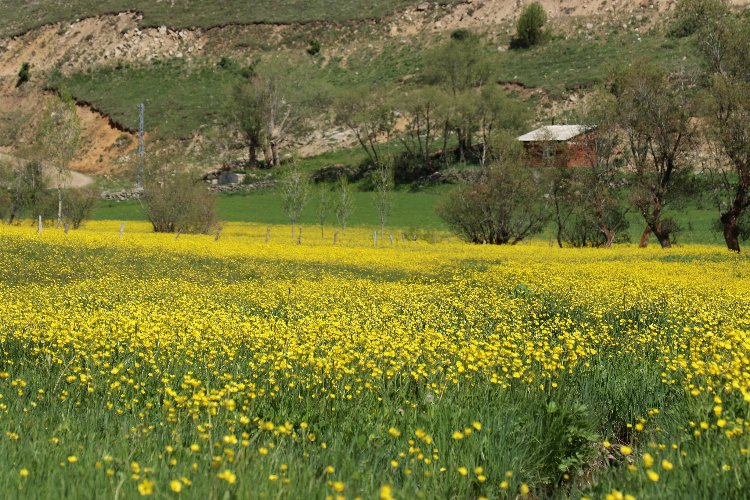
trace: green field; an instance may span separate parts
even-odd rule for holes
[[[394,206],[387,225],[395,231],[410,230],[447,230],[445,225],[435,212],[435,207],[451,186],[443,186],[416,192],[400,190],[394,194]],[[222,221],[245,222],[274,225],[288,224],[288,219],[282,208],[280,199],[274,191],[265,191],[225,195],[221,195],[218,200],[219,216]],[[710,207],[691,206],[683,210],[665,213],[677,221],[681,229],[676,236],[676,242],[681,245],[690,243],[724,245],[723,236],[713,227],[718,219],[718,213]],[[102,201],[94,214],[94,220],[146,221],[142,205],[138,202],[110,202]],[[355,208],[348,225],[373,228],[378,226],[378,217],[372,203],[372,192],[355,191]],[[630,212],[628,219],[631,223],[626,235],[630,242],[637,243],[645,226],[637,212]],[[318,223],[318,196],[312,196],[300,219],[301,224],[314,225]],[[533,239],[553,242],[556,230],[550,223],[545,230]],[[326,226],[336,226],[335,216],[331,213],[327,218]],[[656,245],[656,241],[652,236],[651,243]]]
[[[143,14],[142,26],[198,27],[205,28],[230,24],[274,23],[295,23],[317,21],[330,21],[337,22],[360,19],[379,18],[401,8],[418,3],[413,0],[380,0],[376,1],[356,0],[257,0],[250,2],[239,0],[189,0],[167,1],[143,0],[72,0],[63,2],[38,0],[30,1],[0,0],[0,12],[4,13],[0,21],[0,36],[11,36],[45,24],[63,21],[72,21],[85,17],[128,11],[137,11]],[[438,3],[451,3],[456,0],[438,0]]]

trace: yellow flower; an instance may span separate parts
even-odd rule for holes
[[[332,466],[330,465],[325,468],[325,469],[326,474],[331,474],[335,473],[335,468]]]
[[[621,454],[625,456],[628,456],[632,454],[632,448],[626,445],[622,445],[620,449]]]
[[[463,476],[467,476],[468,472],[468,468],[462,466],[457,468],[458,473],[462,475]]]
[[[390,486],[386,485],[382,485],[379,492],[380,500],[393,500],[392,489]]]
[[[654,465],[654,460],[650,453],[644,453],[643,458],[644,465],[646,468],[650,468]]]
[[[176,493],[180,493],[183,487],[182,483],[178,480],[174,480],[170,481],[170,490]]]
[[[483,474],[484,470],[483,467],[479,466],[474,468],[474,473],[477,475],[479,475]]]
[[[455,440],[460,440],[464,438],[464,434],[463,433],[459,431],[455,431],[452,435],[452,438]]]
[[[345,483],[344,483],[340,481],[337,481],[333,483],[333,490],[339,493],[343,492],[345,488]]]
[[[646,473],[648,477],[648,479],[654,482],[657,482],[659,479],[659,474],[652,470],[647,470]]]
[[[28,477],[29,473],[28,469],[24,468],[23,468],[19,470],[19,475],[24,478]]]
[[[199,452],[201,448],[199,444],[198,444],[195,443],[190,446],[191,451],[195,452]]]
[[[528,494],[530,490],[529,486],[525,483],[522,483],[520,486],[520,490],[519,490],[521,495],[524,496],[528,495]]]
[[[388,431],[388,432],[392,437],[396,438],[400,437],[401,433],[400,431],[393,427],[390,427]]]
[[[270,474],[272,475],[269,475],[268,479],[273,482],[277,481],[279,476],[275,474]]]
[[[727,464],[723,464],[721,469],[725,472],[731,470],[731,466]]]
[[[236,481],[236,475],[232,472],[229,470],[225,470],[216,475],[218,476],[217,477],[224,480],[230,484],[234,484]]]
[[[607,440],[605,440],[602,444],[604,448],[609,448],[611,447],[611,443]]]
[[[140,495],[143,496],[149,496],[153,494],[154,488],[154,483],[148,479],[144,479],[141,483],[139,483],[137,488]]]
[[[669,471],[673,469],[673,464],[667,460],[665,459],[663,459],[661,463],[661,466],[664,470]]]
[[[722,428],[726,426],[727,421],[724,419],[718,419],[717,422],[717,426],[720,428]]]
[[[509,484],[507,480],[503,480],[500,484],[500,488],[504,490],[507,490],[509,486]]]
[[[480,431],[482,428],[482,424],[479,422],[476,421],[472,423],[472,427],[477,431]]]
[[[78,460],[76,456],[74,455],[72,455],[67,457],[67,461],[72,464],[72,463],[76,463]]]
[[[390,463],[391,467],[396,468],[400,465],[399,464],[398,461],[394,460],[391,460]]]

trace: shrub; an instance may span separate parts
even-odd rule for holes
[[[16,87],[19,87],[30,80],[30,62],[23,62],[18,73],[18,77]]]
[[[311,56],[316,56],[320,53],[321,49],[321,45],[319,41],[316,39],[314,39],[310,41],[307,49],[307,53]]]
[[[534,2],[525,7],[516,24],[516,36],[511,42],[511,48],[527,48],[542,43],[546,38],[547,34],[543,29],[547,19],[547,15],[540,3]]]
[[[477,243],[504,244],[515,244],[527,237],[539,233],[548,219],[547,208],[544,202],[540,183],[535,179],[532,170],[513,158],[496,162],[486,170],[475,180],[450,193],[444,202],[437,207],[438,214],[457,235],[470,242]]]
[[[207,234],[217,225],[216,198],[201,181],[197,181],[187,174],[175,174],[145,186],[144,197],[147,208],[147,216],[152,225],[155,232],[178,232]]]
[[[65,222],[70,224],[73,229],[78,229],[85,220],[89,219],[96,205],[98,198],[98,193],[93,189],[71,189],[64,192],[63,205],[63,215]]]

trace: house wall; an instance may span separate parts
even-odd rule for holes
[[[592,138],[593,131],[591,131],[564,142],[525,142],[524,147],[526,154],[526,161],[529,166],[534,167],[562,167],[573,168],[589,166],[594,153],[592,146]],[[544,150],[551,147],[554,149],[552,158],[544,158]]]

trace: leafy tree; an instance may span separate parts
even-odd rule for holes
[[[301,169],[297,161],[292,161],[279,178],[278,186],[283,209],[284,209],[291,222],[292,238],[294,238],[295,232],[295,227],[304,208],[308,201],[310,190],[310,183],[308,175]]]
[[[64,220],[71,225],[73,229],[78,229],[84,221],[90,218],[93,211],[99,198],[98,193],[94,188],[82,188],[78,189],[67,189],[64,194],[63,206]]]
[[[231,112],[236,126],[243,136],[248,152],[248,165],[255,168],[258,164],[257,159],[258,150],[262,148],[265,141],[265,135],[264,118],[262,112],[263,107],[262,98],[258,86],[248,79],[236,84],[232,91]]]
[[[677,229],[674,221],[663,217],[663,211],[671,203],[678,201],[684,196],[690,169],[684,161],[684,156],[693,138],[693,129],[690,123],[694,103],[688,91],[688,85],[677,78],[671,78],[662,70],[648,63],[640,62],[629,67],[618,77],[613,88],[617,104],[616,112],[619,117],[619,124],[624,131],[634,171],[634,181],[631,191],[632,203],[644,218],[646,226],[639,246],[646,246],[651,232],[655,235],[662,247],[671,247],[670,235]]]
[[[180,165],[174,165],[174,156],[166,152],[148,156],[145,166],[147,170],[146,181],[144,185],[143,199],[147,218],[151,222],[154,232],[170,232],[209,234],[218,224],[218,217],[215,194],[210,191],[205,183],[193,172],[187,171]]]
[[[590,127],[590,131],[580,137],[581,145],[587,153],[585,159],[587,168],[577,169],[573,181],[573,202],[575,208],[571,223],[565,233],[565,239],[575,246],[599,246],[610,247],[618,234],[629,226],[626,216],[628,209],[623,196],[622,170],[623,162],[619,154],[624,145],[619,129],[616,102],[611,94],[600,89],[595,90],[581,114],[579,121]]]
[[[528,48],[539,44],[543,42],[547,35],[543,28],[547,21],[547,16],[542,6],[537,2],[532,2],[524,8],[516,24],[516,36],[511,42],[511,48]]]
[[[383,165],[385,153],[384,151],[391,136],[395,122],[395,117],[390,103],[384,98],[382,94],[370,92],[369,89],[357,88],[339,94],[335,100],[336,118],[336,123],[343,125],[353,133],[359,144],[366,153],[371,164],[375,166]]]
[[[76,110],[75,103],[71,96],[52,97],[48,102],[38,133],[38,141],[47,160],[53,164],[56,175],[56,186],[58,197],[57,226],[59,227],[62,221],[63,189],[65,181],[70,174],[69,169],[69,164],[75,156],[80,145],[82,128]]]
[[[437,209],[439,215],[454,232],[467,241],[474,243],[505,244],[516,244],[526,238],[540,232],[548,219],[548,212],[544,198],[544,190],[541,182],[535,179],[534,172],[520,161],[520,157],[503,161],[495,162],[481,172],[477,179],[454,190]]]
[[[406,118],[405,128],[398,138],[406,152],[405,161],[395,171],[396,179],[404,182],[412,180],[423,173],[432,173],[437,139],[444,130],[444,126],[446,122],[447,110],[444,104],[447,100],[444,92],[434,88],[429,88],[414,91],[403,96],[399,105],[399,109]]]
[[[708,91],[709,137],[723,156],[718,161],[721,180],[722,195],[719,199],[720,220],[727,248],[736,252],[740,251],[740,237],[743,232],[742,223],[750,203],[750,99],[750,20],[737,17],[724,16],[706,22],[711,29],[704,32],[700,36],[710,38],[711,42],[704,42],[702,46],[711,64],[710,68],[713,73]]]
[[[705,29],[707,22],[717,19],[729,13],[729,8],[726,0],[677,0],[675,12],[675,17],[672,24],[669,29],[669,35],[680,38],[693,35]]]

